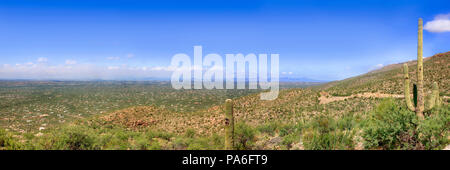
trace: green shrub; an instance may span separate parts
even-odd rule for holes
[[[12,134],[2,129],[0,129],[0,150],[4,149],[7,150],[15,150],[20,149],[22,148],[22,144],[19,142],[18,142],[16,138],[14,138]]]
[[[306,127],[303,131],[303,137],[302,135],[303,142],[305,149],[314,150],[325,150],[340,149],[338,150],[347,149],[353,149],[354,145],[353,139],[354,133],[353,131],[344,130],[340,130],[337,126],[336,120],[330,116],[326,115],[319,115],[314,118]]]
[[[188,138],[187,149],[190,150],[214,150],[223,149],[224,147],[224,138],[225,137],[214,134],[212,136],[204,137]]]
[[[194,138],[196,134],[195,130],[190,128],[188,129],[187,129],[185,133],[185,137],[192,138]]]
[[[161,131],[157,131],[150,129],[145,132],[146,136],[150,139],[155,138],[160,138],[165,140],[169,140],[175,135],[173,134]]]
[[[434,149],[442,146],[449,142],[447,138],[448,135],[450,115],[448,107],[431,110],[428,117],[427,115],[423,121],[419,121],[415,113],[407,109],[406,106],[401,107],[392,99],[385,99],[370,113],[370,117],[366,123],[363,132],[364,144],[367,149]]]
[[[411,149],[416,146],[410,146],[410,140],[415,141],[417,136],[415,131],[417,120],[415,113],[408,110],[408,109],[399,107],[393,99],[385,99],[370,113],[370,117],[366,124],[366,127],[364,128],[362,137],[365,139],[364,146],[369,149]]]
[[[290,149],[292,146],[292,144],[300,142],[301,136],[300,138],[300,134],[295,133],[291,133],[291,134],[286,135],[283,137],[282,144],[287,148],[285,149]]]
[[[299,129],[299,125],[285,124],[281,125],[280,124],[279,132],[279,136],[283,137],[284,136],[294,133],[297,133]]]
[[[95,138],[91,135],[88,133],[90,132],[85,129],[84,129],[77,127],[68,127],[60,130],[62,131],[55,134],[53,134],[53,149],[64,150],[81,150],[100,149],[95,146]]]
[[[239,122],[235,124],[234,144],[236,149],[241,150],[248,150],[253,148],[254,143],[256,139],[255,138],[256,130],[243,122]]]
[[[418,127],[418,131],[420,132],[419,138],[419,142],[423,145],[424,149],[441,149],[447,145],[450,141],[448,137],[450,128],[450,110],[448,104],[446,107],[436,108],[431,111],[429,117],[421,122]]]
[[[161,150],[162,148],[161,143],[160,145],[159,141],[155,140],[154,141],[153,140],[148,148],[150,150]]]
[[[206,149],[202,143],[198,143],[197,142],[193,143],[190,143],[187,148],[187,150],[204,150]]]
[[[352,114],[345,114],[337,119],[336,124],[337,128],[341,130],[352,130],[357,124],[358,117],[357,117]]]
[[[278,128],[280,124],[281,123],[275,122],[269,122],[271,123],[266,123],[257,127],[257,130],[262,133],[266,133],[272,135],[274,135]]]
[[[151,144],[149,139],[143,135],[140,135],[134,138],[135,144],[134,148],[132,149],[146,150],[150,148],[151,148]]]

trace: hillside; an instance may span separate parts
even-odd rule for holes
[[[389,65],[374,71],[365,74],[340,81],[333,82],[313,88],[299,89],[285,89],[281,91],[278,98],[273,101],[265,101],[259,100],[259,94],[254,94],[239,98],[234,101],[235,105],[235,113],[237,121],[243,121],[253,126],[257,126],[276,121],[284,123],[295,123],[301,121],[305,122],[317,115],[327,113],[336,117],[349,116],[365,116],[362,114],[374,108],[378,102],[384,98],[390,97],[399,98],[403,98],[403,71],[400,64]],[[181,113],[177,114],[177,118],[169,119],[154,127],[170,127],[165,129],[173,132],[182,133],[188,128],[198,129],[199,134],[219,132],[223,130],[220,126],[217,126],[223,118],[223,107],[219,105],[200,111],[193,115],[185,115]],[[424,65],[424,75],[426,94],[430,91],[432,82],[439,82],[441,95],[446,98],[450,95],[449,90],[450,56],[450,52],[446,52],[426,58]],[[338,100],[325,104],[321,104],[320,100],[322,95],[341,97],[355,95],[344,100]],[[415,82],[416,61],[408,62],[410,70],[410,76],[413,82]],[[357,94],[364,94],[369,95],[366,97]]]
[[[391,94],[402,94],[403,77],[402,67],[403,63],[399,63],[386,66],[377,70],[358,76],[339,81],[328,83],[320,87],[325,90],[331,93],[329,94],[344,95],[367,92],[379,92]],[[446,52],[444,53],[440,53],[424,59],[424,85],[425,89],[431,89],[431,84],[435,81],[439,83],[441,95],[449,96],[450,90],[449,82],[450,83],[449,75],[450,77],[450,52]],[[409,74],[412,83],[416,83],[416,77],[417,63],[414,59],[414,61],[405,62],[409,65]]]

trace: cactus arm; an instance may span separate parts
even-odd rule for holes
[[[436,99],[436,105],[434,106],[439,107],[443,106],[441,105],[442,103],[442,98],[439,97],[439,94],[438,97]]]
[[[439,93],[439,87],[436,81],[433,86],[433,93],[435,93],[435,105],[436,107],[440,107],[441,105],[441,99]]]
[[[435,103],[435,107],[441,107],[442,101],[442,100],[439,94],[439,89],[437,89],[436,96],[435,101],[436,99]]]
[[[411,101],[410,88],[410,82],[408,69],[408,65],[406,63],[403,65],[404,71],[404,95],[407,106],[409,110],[414,111],[415,111],[415,109]]]
[[[439,100],[439,91],[437,82],[434,82],[433,85],[432,93],[428,101],[427,102],[428,106],[427,104],[427,110],[431,110],[433,108],[438,104]]]
[[[233,107],[233,103],[231,99],[227,99],[225,103],[225,150],[232,150],[234,145],[234,126]]]
[[[419,118],[422,119],[424,118],[423,114],[424,106],[424,101],[423,82],[423,23],[422,18],[419,18],[418,25],[418,37],[417,56],[417,100],[416,113]]]

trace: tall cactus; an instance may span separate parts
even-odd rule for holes
[[[424,105],[424,101],[423,82],[423,22],[422,18],[419,18],[418,23],[418,37],[417,56],[417,92],[418,94],[417,99],[416,114],[421,118],[423,118]]]
[[[413,88],[414,93],[413,98],[414,96],[414,106],[411,100],[410,91],[409,86],[410,88],[410,81],[409,77],[408,66],[406,63],[403,65],[404,75],[404,93],[407,106],[411,111],[415,111],[417,116],[421,119],[424,119],[423,111],[425,110],[424,104],[423,77],[423,22],[421,18],[419,18],[418,25],[418,34],[417,69],[417,84],[418,85],[414,84],[414,90]],[[435,81],[433,85],[432,95],[429,98],[427,102],[427,110],[429,110],[436,106],[440,106],[440,101],[438,85]]]
[[[233,106],[233,102],[231,99],[227,99],[225,102],[225,150],[232,150],[234,147],[234,125]]]

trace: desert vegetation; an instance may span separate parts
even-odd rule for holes
[[[441,106],[424,110],[424,119],[419,119],[414,111],[409,110],[403,95],[395,96],[361,95],[365,93],[372,93],[372,90],[362,90],[349,96],[334,96],[336,87],[328,85],[343,82],[333,82],[324,85],[305,88],[286,88],[281,91],[279,97],[273,101],[261,101],[257,91],[203,91],[199,90],[177,91],[171,90],[169,84],[162,82],[133,83],[129,82],[70,82],[75,85],[66,85],[67,82],[43,82],[2,82],[2,104],[1,111],[0,149],[65,149],[69,150],[80,149],[143,149],[147,150],[158,149],[225,149],[225,99],[232,98],[234,130],[232,149],[280,149],[284,150],[295,149],[444,149],[449,143],[450,115],[447,94],[448,85],[442,83],[438,90],[442,100]],[[428,58],[424,63],[425,67],[432,61],[432,68],[448,63],[450,52]],[[404,81],[403,68],[391,70],[359,76],[365,80],[364,76],[372,76],[379,73],[383,77],[392,72],[401,75],[398,81]],[[322,96],[346,98],[321,103]],[[390,89],[378,88],[379,94],[391,94]],[[368,79],[366,84],[360,81],[361,87],[372,86],[373,79]],[[424,67],[424,79],[429,79],[431,72]],[[400,93],[405,87],[401,84],[396,87]],[[445,74],[450,69],[441,69],[439,74]],[[411,81],[415,82],[415,77],[411,76]],[[440,79],[430,79],[438,83]],[[430,96],[431,91],[424,90]]]

